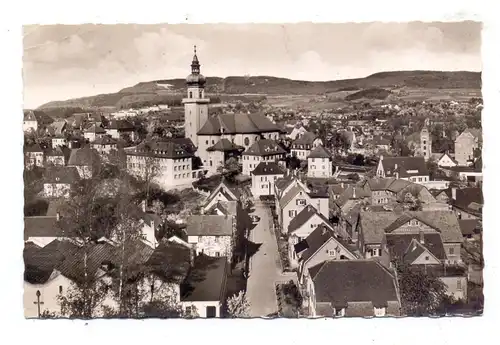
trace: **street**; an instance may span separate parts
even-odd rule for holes
[[[278,282],[292,279],[291,275],[283,275],[281,271],[280,262],[277,243],[272,229],[269,225],[272,220],[271,212],[267,206],[261,202],[256,200],[255,202],[253,215],[260,217],[260,221],[252,231],[249,240],[260,246],[257,251],[250,259],[250,268],[249,277],[247,283],[247,294],[251,307],[250,317],[261,317],[270,315],[278,312],[277,300],[275,290],[275,283]]]

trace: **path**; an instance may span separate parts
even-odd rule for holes
[[[271,226],[272,222],[271,212],[269,208],[259,201],[255,201],[254,210],[252,214],[260,217],[260,221],[251,232],[250,237],[250,241],[260,245],[259,250],[250,258],[250,268],[249,277],[247,281],[247,294],[251,307],[250,317],[261,317],[277,313],[278,310],[275,289],[275,283],[292,279],[293,274],[282,275],[277,243]]]

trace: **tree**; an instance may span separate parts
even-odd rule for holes
[[[411,316],[423,316],[436,315],[446,296],[445,292],[446,290],[444,283],[439,278],[431,276],[421,271],[413,270],[409,265],[395,262],[397,271],[401,296],[401,303],[404,314]]]
[[[227,299],[227,307],[229,316],[233,318],[242,318],[250,316],[250,305],[247,299],[246,295],[244,291],[238,291],[240,292]]]
[[[142,156],[143,164],[142,169],[139,175],[139,178],[143,185],[146,193],[146,200],[149,201],[150,199],[150,192],[151,186],[155,179],[159,176],[160,172],[160,168],[158,158],[154,154],[148,144],[145,144],[147,150],[146,154]]]
[[[217,172],[221,174],[225,178],[229,181],[234,182],[235,175],[236,176],[239,172],[239,165],[238,161],[235,157],[231,157],[227,160],[226,160],[225,164],[222,166],[217,167]]]
[[[108,295],[109,287],[104,281],[93,279],[85,279],[85,281],[78,283],[72,282],[69,288],[64,295],[58,295],[57,298],[58,302],[61,307],[61,315],[70,318],[86,319],[90,319],[101,316],[101,309],[102,303]]]

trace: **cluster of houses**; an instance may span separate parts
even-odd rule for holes
[[[467,297],[468,267],[462,262],[461,249],[463,241],[479,240],[481,229],[482,192],[480,188],[429,190],[422,184],[413,182],[409,176],[372,177],[353,184],[332,184],[327,187],[311,185],[293,175],[286,175],[275,182],[275,203],[276,223],[288,244],[288,255],[291,268],[296,270],[305,310],[309,316],[370,316],[401,315],[401,301],[395,266],[404,264],[416,271],[424,271],[437,277],[445,284],[447,294],[464,301]]]
[[[140,285],[144,290],[141,305],[157,298],[171,301],[173,305],[181,307],[187,314],[194,311],[198,317],[221,317],[227,297],[226,288],[227,277],[231,270],[230,265],[238,254],[234,251],[241,243],[252,222],[247,212],[243,209],[240,192],[222,181],[204,201],[201,214],[188,217],[181,236],[171,236],[167,238],[158,238],[164,221],[160,215],[148,211],[145,201],[135,207],[133,214],[142,235],[126,247],[126,264],[146,273]],[[45,216],[25,217],[24,239],[25,243],[24,258],[25,262],[24,297],[26,317],[38,317],[45,312],[61,316],[62,312],[59,299],[81,282],[85,275],[93,281],[101,281],[108,284],[124,263],[120,261],[122,246],[118,239],[112,235],[94,240],[84,245],[84,239],[64,228],[64,202],[54,200]],[[116,297],[111,290],[96,308],[95,316],[103,316],[107,307],[117,310]],[[86,271],[84,275],[84,260]]]

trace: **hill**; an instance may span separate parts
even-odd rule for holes
[[[266,76],[245,77],[237,76],[232,76],[224,78],[214,77],[207,77],[206,90],[210,97],[226,95],[227,96],[248,94],[253,95],[319,95],[333,93],[342,90],[362,90],[374,88],[398,88],[403,87],[433,89],[481,89],[481,73],[477,72],[398,71],[400,72],[383,72],[374,74],[364,78],[329,81],[306,81]],[[142,103],[146,105],[153,104],[179,104],[185,92],[185,79],[169,79],[142,82],[130,87],[125,88],[115,93],[105,94],[62,101],[50,102],[39,107],[39,109],[59,107],[80,107],[85,108],[106,106],[124,108],[135,106]]]

